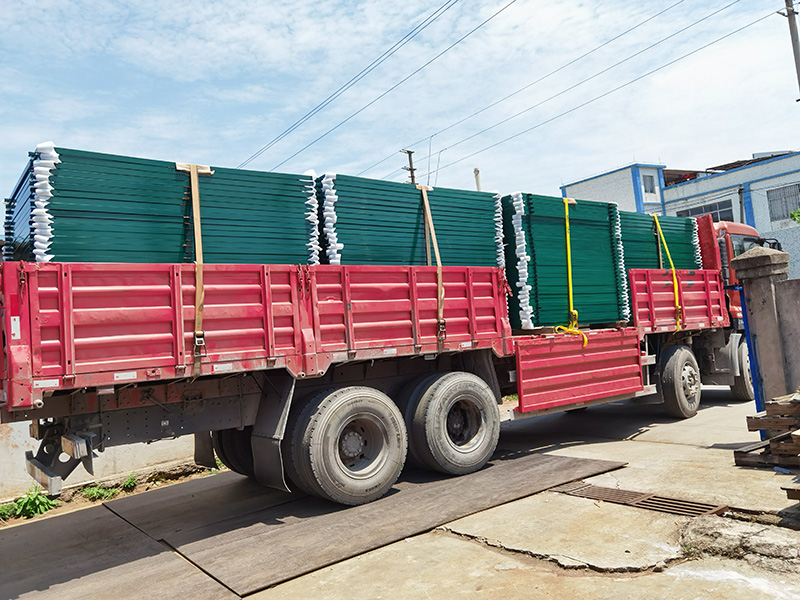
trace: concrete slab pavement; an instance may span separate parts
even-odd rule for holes
[[[262,600],[276,598],[447,598],[453,596],[492,598],[700,598],[733,600],[758,598],[783,599],[800,597],[800,566],[795,571],[800,534],[782,536],[776,527],[755,526],[725,518],[708,527],[691,528],[698,520],[543,491],[448,523],[432,531],[397,542],[389,535],[381,547],[314,571],[265,590],[256,585],[241,589],[241,595]],[[678,421],[662,416],[659,407],[628,402],[598,407],[574,415],[553,415],[510,424],[503,429],[500,446],[512,466],[522,466],[526,459],[541,454],[628,462],[628,466],[605,475],[583,475],[586,481],[599,485],[786,515],[798,513],[798,507],[780,491],[781,476],[770,470],[735,467],[732,450],[759,437],[746,430],[745,417],[755,411],[752,405],[734,403],[722,391],[712,395],[695,419]],[[228,549],[221,552],[214,535],[203,538],[201,524],[218,518],[242,544],[250,540],[250,526],[261,523],[258,492],[248,501],[238,495],[251,484],[228,473],[211,482],[192,482],[110,503],[108,508],[120,510],[131,523],[142,522],[140,533],[150,533],[150,546],[163,537],[176,551],[165,555],[177,559],[187,550],[173,536],[195,536],[223,561],[232,557]],[[332,536],[308,526],[290,549],[277,550],[274,536],[257,542],[267,553],[250,561],[241,573],[253,573],[282,567],[287,556],[334,548],[361,538],[376,522],[374,516],[357,520]],[[431,500],[432,506],[445,507],[459,498],[465,478],[456,478]],[[240,527],[223,518],[226,504],[254,522]],[[536,475],[523,469],[512,476],[518,484],[535,483]],[[207,568],[195,572],[216,586],[224,579]],[[57,590],[51,587],[28,582],[25,590]],[[480,492],[491,497],[497,483],[486,483]],[[58,592],[70,590],[67,579],[58,582]],[[162,556],[151,547],[149,561]],[[380,508],[380,500],[363,511]],[[124,512],[124,503],[136,505]],[[190,583],[200,591],[198,579]]]
[[[475,541],[458,538],[447,532],[437,531],[402,541],[250,596],[251,600],[274,600],[304,598],[323,598],[327,600],[349,600],[354,597],[393,600],[447,598],[482,598],[510,600],[589,598],[596,600],[640,600],[644,598],[678,600],[793,600],[800,596],[800,580],[762,570],[741,561],[712,558],[684,562],[661,572],[616,573],[608,574],[585,569],[563,569],[549,562],[517,552],[513,553]],[[592,542],[588,531],[584,544]]]
[[[680,531],[688,522],[689,518],[570,496],[552,492],[545,492],[449,523],[444,529],[457,535],[478,540],[491,546],[546,559],[566,568],[584,567],[599,571],[620,572],[646,570],[682,558],[683,554],[679,543]]]
[[[707,539],[700,545],[703,529],[691,531],[694,537],[683,537],[694,519],[546,492],[451,522],[436,531],[393,544],[296,579],[251,596],[260,600],[301,597],[336,599],[358,596],[380,598],[444,598],[453,596],[491,598],[615,598],[792,599],[800,597],[800,574],[793,572],[794,559],[779,558],[792,555],[800,534],[772,526],[752,525],[760,532],[775,533],[775,543],[754,544],[766,554],[753,551],[731,558]],[[787,500],[779,485],[785,477],[769,469],[740,468],[734,465],[733,449],[759,439],[758,433],[747,431],[745,417],[756,412],[753,404],[733,402],[729,391],[717,388],[704,392],[704,406],[694,419],[676,420],[663,416],[658,406],[621,402],[573,414],[554,415],[513,423],[504,427],[500,447],[509,451],[533,451],[576,457],[628,461],[626,468],[587,479],[592,484],[783,515],[800,515],[797,504]],[[761,539],[753,533],[735,533],[751,525],[717,516],[716,530],[732,529],[723,539]]]

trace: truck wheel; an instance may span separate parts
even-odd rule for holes
[[[699,406],[701,394],[700,371],[694,355],[687,346],[671,346],[666,349],[662,358],[661,381],[665,410],[668,415],[679,418],[689,418],[695,415]]]
[[[233,470],[231,462],[227,457],[221,443],[220,438],[220,431],[212,431],[212,442],[215,453],[220,462],[222,462],[224,466],[231,470]]]
[[[482,379],[471,373],[454,372],[434,375],[421,381],[408,396],[404,413],[409,436],[410,452],[414,461],[442,473],[458,475],[474,472],[483,467],[491,457],[499,441],[500,419],[498,406],[493,391]]]
[[[378,390],[366,387],[353,386],[341,389],[325,391],[312,398],[296,417],[289,441],[290,453],[293,464],[292,470],[301,486],[307,486],[310,492],[339,503],[351,505],[363,504],[383,496],[396,481],[404,465],[407,449],[406,431],[401,414],[390,398]]]
[[[216,431],[212,433],[212,440],[215,451],[221,462],[232,471],[252,478],[255,476],[252,449],[251,445],[252,425],[240,430],[233,428]]]
[[[303,416],[304,408],[311,404],[317,403],[322,399],[337,390],[339,388],[329,388],[312,396],[292,405],[286,426],[282,452],[284,459],[284,467],[285,475],[289,481],[290,487],[309,495],[317,495],[309,481],[312,476],[311,470],[302,459],[303,449],[303,429],[308,425],[299,418]]]
[[[738,348],[738,357],[740,368],[740,376],[734,377],[734,384],[730,386],[734,399],[742,401],[753,401],[755,397],[747,342],[743,338]]]

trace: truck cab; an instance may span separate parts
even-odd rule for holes
[[[729,309],[731,318],[736,319],[740,326],[736,329],[741,329],[742,312],[741,301],[738,291],[732,288],[740,283],[729,261],[756,246],[766,246],[780,250],[781,246],[778,240],[763,238],[754,227],[742,223],[726,221],[713,222],[713,224],[719,247],[722,266],[721,271],[728,293]]]

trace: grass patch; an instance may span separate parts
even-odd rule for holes
[[[85,487],[81,490],[81,494],[88,499],[92,501],[105,500],[109,500],[115,497],[119,492],[119,488],[106,488],[99,485]]]
[[[0,504],[0,520],[5,521],[9,520],[17,516],[17,508],[15,503],[9,502],[10,503]]]

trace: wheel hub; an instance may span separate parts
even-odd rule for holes
[[[466,416],[463,410],[459,407],[455,407],[447,414],[447,429],[451,439],[455,439],[459,437],[466,427]]]
[[[696,396],[700,388],[700,383],[698,374],[694,368],[691,365],[685,364],[681,372],[681,381],[684,394],[689,401]]]
[[[343,455],[349,458],[355,458],[361,454],[365,444],[362,436],[357,431],[349,431],[342,436],[340,443],[340,449]]]
[[[453,404],[447,412],[445,425],[448,438],[455,447],[464,448],[471,447],[480,442],[484,432],[482,412],[475,402],[469,398],[462,398]]]

